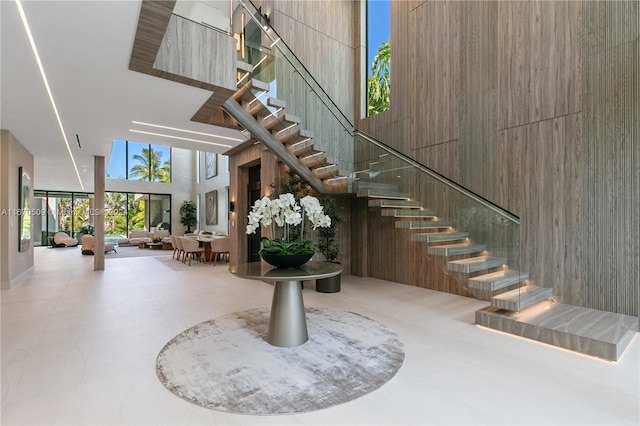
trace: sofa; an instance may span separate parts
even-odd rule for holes
[[[145,243],[152,242],[153,238],[161,238],[163,242],[170,242],[170,232],[167,230],[155,230],[150,232],[148,231],[131,231],[128,238],[122,238],[117,240],[118,246],[137,245],[141,243]]]

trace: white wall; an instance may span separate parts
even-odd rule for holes
[[[32,238],[30,247],[25,251],[19,253],[18,240],[19,222],[22,218],[15,213],[19,207],[19,166],[30,173],[32,188],[29,205],[33,207],[34,157],[8,130],[0,130],[0,213],[0,242],[0,285],[2,289],[10,288],[18,283],[22,275],[34,267],[33,238],[33,228],[31,232]]]
[[[200,198],[200,205],[198,229],[205,230],[214,231],[218,234],[228,235],[228,209],[227,190],[230,180],[228,168],[228,157],[218,154],[216,166],[217,174],[213,178],[206,179],[207,172],[205,162],[205,152],[200,153],[200,182],[197,186],[197,191]],[[214,220],[218,224],[207,224],[207,194],[214,190],[217,191],[217,213]]]

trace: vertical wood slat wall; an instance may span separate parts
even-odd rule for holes
[[[629,1],[434,2],[417,1],[392,3],[392,93],[390,111],[359,121],[358,126],[386,143],[520,216],[522,268],[530,273],[534,283],[551,288],[562,302],[638,316],[640,272],[640,165],[639,55],[638,2]],[[388,265],[420,249],[401,245],[389,251]],[[398,271],[396,276],[369,267],[374,276],[398,280],[407,273]],[[395,233],[384,237],[405,239]]]

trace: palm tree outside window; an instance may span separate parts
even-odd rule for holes
[[[110,159],[106,177],[110,179],[121,179],[138,180],[167,183],[171,183],[171,148],[166,146],[146,144],[122,140],[114,140]]]
[[[390,0],[368,0],[367,5],[367,77],[367,115],[370,116],[389,109],[391,85],[390,75],[391,71],[390,52],[391,47],[390,38]]]

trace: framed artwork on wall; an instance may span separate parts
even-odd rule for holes
[[[209,179],[217,175],[217,154],[215,153],[205,152],[205,167],[206,179]]]
[[[31,226],[30,203],[31,185],[29,172],[25,171],[23,167],[19,167],[19,185],[18,192],[19,198],[18,203],[20,211],[19,220],[19,252],[28,251],[31,246]]]
[[[217,225],[218,221],[217,190],[213,190],[205,194],[205,201],[206,217],[205,219],[206,225]]]

